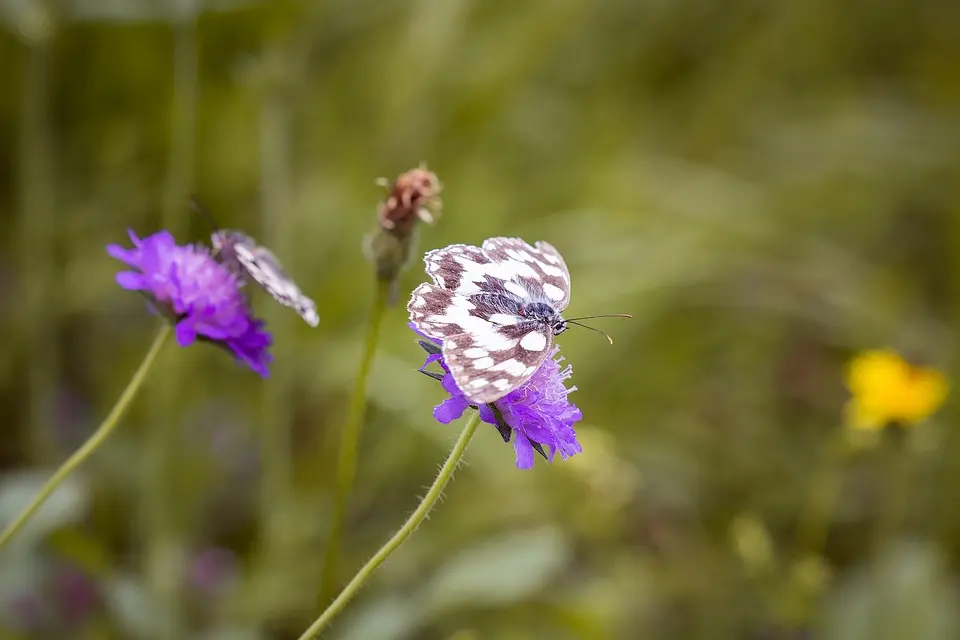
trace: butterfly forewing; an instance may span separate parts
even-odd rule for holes
[[[297,285],[287,274],[274,254],[264,247],[260,246],[250,237],[236,231],[218,231],[212,235],[213,247],[218,251],[225,263],[244,279],[248,277],[256,282],[269,294],[282,305],[292,308],[311,326],[316,326],[319,321],[314,301],[303,294]]]
[[[529,379],[550,353],[554,335],[552,323],[543,315],[538,316],[527,313],[531,304],[537,303],[555,313],[556,319],[569,300],[569,275],[562,259],[553,247],[542,242],[533,248],[519,238],[492,238],[480,247],[457,245],[429,252],[425,256],[426,270],[436,284],[424,283],[415,289],[408,306],[412,322],[423,333],[442,340],[444,359],[459,387],[473,403],[490,403],[513,391]]]
[[[484,252],[493,259],[499,261],[512,260],[526,265],[535,275],[531,276],[525,268],[521,277],[537,286],[554,308],[561,311],[569,305],[570,297],[570,275],[562,257],[556,249],[548,243],[539,240],[533,248],[521,239],[500,237],[486,240],[482,246]]]

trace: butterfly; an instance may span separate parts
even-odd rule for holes
[[[569,303],[571,290],[570,273],[560,253],[547,242],[538,242],[533,246],[518,238],[497,237],[485,240],[481,247],[459,244],[427,252],[424,257],[425,269],[434,282],[420,284],[413,292],[407,306],[412,323],[422,333],[442,341],[442,355],[457,385],[471,402],[489,405],[526,383],[552,351],[554,338],[582,318],[564,319],[562,313]]]
[[[257,244],[255,240],[239,231],[231,230],[217,230],[211,234],[211,242],[216,253],[231,270],[245,280],[247,276],[253,280],[282,305],[292,308],[311,326],[317,326],[319,319],[314,301],[303,294],[299,287],[287,274],[274,254],[266,248]]]

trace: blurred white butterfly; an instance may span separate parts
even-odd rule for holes
[[[303,294],[295,282],[284,270],[279,260],[270,250],[260,245],[251,237],[239,231],[226,229],[218,229],[211,234],[211,241],[215,254],[220,257],[222,262],[245,282],[249,278],[258,284],[279,303],[295,310],[310,326],[315,327],[319,322],[315,301]],[[194,197],[193,200],[193,207],[213,222],[212,218]]]

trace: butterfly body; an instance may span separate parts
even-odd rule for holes
[[[303,294],[297,285],[284,270],[278,258],[266,248],[258,245],[253,238],[236,230],[218,230],[211,235],[211,242],[215,251],[227,266],[243,280],[252,279],[282,305],[292,308],[311,326],[317,326],[319,319],[314,301]]]
[[[425,254],[426,270],[434,282],[422,284],[415,289],[408,304],[411,320],[418,330],[442,341],[443,356],[458,386],[473,403],[483,404],[494,402],[524,384],[551,353],[554,337],[567,329],[562,314],[570,298],[570,276],[562,257],[550,244],[539,242],[532,246],[517,238],[490,238],[482,246],[454,245]]]

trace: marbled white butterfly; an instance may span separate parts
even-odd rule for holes
[[[220,257],[221,261],[244,281],[249,277],[257,283],[280,304],[294,309],[311,327],[318,326],[319,320],[314,301],[303,294],[299,287],[287,274],[274,254],[266,248],[257,244],[253,238],[239,231],[218,229],[212,217],[194,196],[191,200],[194,208],[210,220],[216,230],[211,235],[211,242],[216,256]]]
[[[434,282],[420,284],[413,292],[407,307],[412,323],[421,332],[442,341],[443,358],[458,386],[470,401],[479,404],[492,403],[524,384],[550,354],[554,338],[582,317],[566,320],[560,315],[570,300],[570,275],[561,254],[548,243],[538,241],[534,247],[519,238],[496,237],[487,240],[479,247],[459,244],[427,252],[424,258],[427,273]]]

